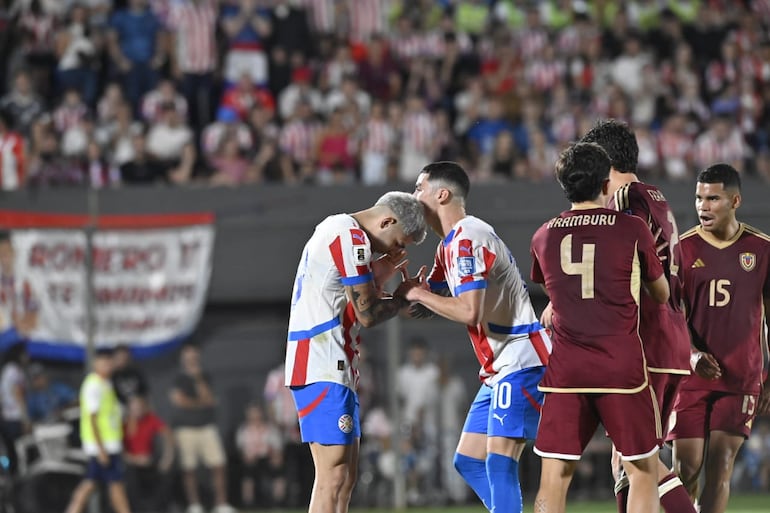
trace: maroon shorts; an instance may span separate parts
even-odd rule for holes
[[[650,388],[646,388],[636,394],[610,394],[548,393],[543,404],[535,445],[535,452],[542,457],[572,460],[578,460],[600,423],[604,425],[605,430],[624,460],[637,460],[654,454],[658,449],[660,438],[660,421],[656,403]]]
[[[733,434],[741,435],[748,439],[756,412],[758,396],[749,394],[736,394],[720,391],[698,390],[680,390],[676,401],[672,418],[673,428],[669,431],[668,440],[691,438],[707,438],[708,433],[712,431],[722,431]]]
[[[667,434],[673,426],[672,422],[673,418],[672,414],[680,384],[684,375],[677,374],[659,373],[649,372],[650,385],[655,393],[660,414],[662,433],[661,444],[665,439]]]

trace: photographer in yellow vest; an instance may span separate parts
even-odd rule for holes
[[[81,513],[91,495],[99,484],[107,484],[111,505],[116,513],[131,513],[123,481],[124,477],[122,457],[122,416],[119,402],[111,381],[113,366],[112,349],[102,348],[97,350],[94,359],[92,372],[88,374],[81,385],[80,394],[80,435],[84,452],[88,457],[88,465],[85,477],[74,492],[66,513]]]

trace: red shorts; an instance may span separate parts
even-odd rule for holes
[[[720,431],[749,437],[753,420],[756,415],[757,395],[745,394],[736,394],[720,391],[698,390],[680,390],[676,401],[672,418],[673,427],[669,432],[667,440],[690,438],[707,438],[708,433],[712,431]]]
[[[662,373],[657,373],[649,372],[650,385],[655,393],[660,414],[662,433],[661,444],[665,439],[667,434],[673,427],[673,418],[672,413],[682,379],[686,375]]]
[[[652,455],[658,450],[660,439],[660,420],[656,403],[650,388],[646,388],[636,394],[592,394],[570,393],[548,393],[543,404],[535,445],[535,452],[542,457],[546,457],[569,460],[578,460],[597,429],[599,422],[603,425],[609,437],[615,445],[623,460],[636,460]]]

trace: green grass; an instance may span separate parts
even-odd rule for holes
[[[756,495],[744,495],[732,497],[727,509],[727,513],[770,513],[770,494],[758,494]],[[614,502],[606,501],[599,502],[587,501],[578,501],[567,504],[567,513],[616,513],[616,508]],[[403,511],[410,513],[484,513],[484,509],[479,505],[479,507],[431,507],[409,508]],[[351,513],[392,513],[393,509],[373,509],[351,508]],[[532,504],[525,504],[524,513],[532,513]],[[302,513],[288,510],[282,513]]]

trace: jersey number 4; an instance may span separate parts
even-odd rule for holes
[[[580,276],[581,280],[581,299],[593,299],[595,294],[594,288],[595,264],[595,244],[582,244],[582,255],[579,261],[572,261],[572,234],[568,234],[562,240],[560,246],[560,261],[563,272],[568,275],[573,275]]]

